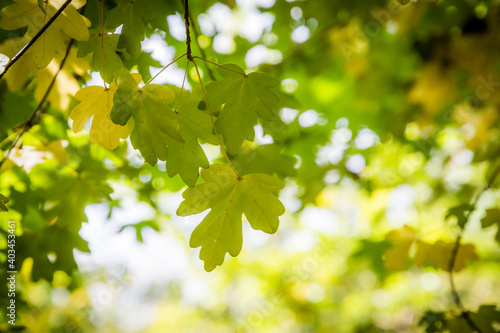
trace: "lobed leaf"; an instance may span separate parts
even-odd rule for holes
[[[201,246],[200,257],[204,262],[205,270],[210,271],[222,264],[226,253],[234,257],[238,255],[242,247],[242,215],[245,215],[253,229],[260,230],[270,234],[277,231],[279,223],[279,216],[284,213],[284,207],[274,193],[283,188],[284,184],[275,177],[264,174],[251,174],[238,178],[234,172],[229,166],[216,164],[207,169],[202,170],[201,175],[205,182],[187,190],[182,194],[184,199],[176,213],[181,216],[186,216],[199,213],[207,209],[211,208],[210,212],[195,229],[191,235],[190,246],[194,248]]]
[[[118,88],[114,96],[113,103],[113,107],[110,114],[111,120],[116,124],[124,126],[132,116],[134,122],[134,126],[131,132],[131,141],[134,148],[139,150],[146,161],[151,165],[155,165],[158,159],[165,161],[168,155],[167,144],[173,140],[184,142],[180,133],[180,124],[177,114],[167,106],[174,101],[175,97],[173,91],[167,87],[154,84],[148,84],[140,88],[128,70],[118,70],[115,74],[115,81]]]
[[[254,127],[257,123],[259,117],[268,121],[273,121],[277,119],[277,105],[279,101],[278,96],[270,89],[279,86],[279,81],[264,73],[254,72],[247,75],[241,68],[233,64],[227,64],[222,68],[218,68],[218,73],[224,78],[220,81],[216,81],[208,84],[206,88],[208,103],[210,107],[214,110],[223,106],[216,122],[216,128],[223,136],[228,150],[230,154],[235,155],[239,150],[244,140],[253,140],[254,136]]]
[[[124,139],[128,137],[129,133],[128,125],[118,125],[112,122],[110,116],[111,110],[113,106],[113,98],[117,88],[116,84],[113,81],[108,88],[97,86],[88,86],[83,88],[76,93],[75,98],[81,102],[71,111],[70,118],[74,119],[73,126],[73,130],[76,134],[81,131],[88,120],[93,116],[91,127],[89,135],[92,144],[99,142],[103,147],[112,150],[118,146],[120,138]],[[138,84],[141,80],[140,74],[131,74]]]

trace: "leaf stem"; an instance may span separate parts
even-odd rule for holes
[[[215,123],[208,101],[207,97],[201,77],[199,71],[198,67],[194,59],[190,60],[193,64],[194,64],[199,82],[201,87],[202,92],[207,108],[211,121],[214,131],[216,137],[218,141],[220,148],[228,163],[232,169],[235,173],[238,179],[242,179],[229,158],[224,148],[223,147],[222,142],[219,135],[215,125]]]
[[[190,61],[188,60],[187,62],[185,71],[181,87],[177,103],[175,108],[174,111],[177,112],[179,106],[183,91],[184,91],[184,87],[187,76],[188,69]]]
[[[247,75],[246,73],[242,73],[237,71],[235,71],[231,69],[216,63],[204,58],[197,56],[192,57],[198,59],[199,59],[206,62],[229,71],[243,76],[246,77]]]
[[[186,53],[183,54],[165,66],[153,77],[145,84],[149,84],[151,82],[158,76],[166,69],[171,65],[176,62],[188,54]]]
[[[7,72],[23,55],[41,36],[59,16],[64,10],[71,2],[73,0],[66,0],[63,4],[42,28],[17,54],[13,56],[9,62],[5,67],[4,71],[0,75],[0,80]]]
[[[66,61],[69,54],[74,41],[72,38],[68,44],[65,55],[60,64],[59,68],[52,79],[43,96],[39,102],[37,106],[28,119],[27,119],[18,136],[14,141],[8,150],[5,152],[4,157],[0,162],[0,169],[5,162],[10,156],[15,147],[19,144],[21,139],[23,135],[33,127],[35,123],[36,116],[41,116],[47,107],[44,105],[55,83],[59,73],[60,73]]]

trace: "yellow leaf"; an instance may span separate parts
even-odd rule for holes
[[[76,48],[72,48],[66,60],[63,70],[59,72],[55,84],[48,97],[48,101],[55,107],[62,111],[67,110],[73,96],[80,88],[78,81],[74,78],[73,71],[77,74],[81,75],[82,61],[81,59],[76,58]],[[36,84],[34,97],[39,102],[43,97],[53,78],[56,74],[60,67],[60,62],[54,59],[46,68],[34,72]],[[85,62],[85,70],[89,68],[88,62]]]
[[[420,104],[425,112],[429,114],[435,114],[441,111],[443,107],[455,100],[457,94],[455,86],[456,86],[453,75],[449,70],[437,65],[429,65],[424,67],[417,75],[415,82],[409,94],[409,101],[416,104]]]
[[[110,113],[113,106],[113,98],[117,88],[114,80],[110,85],[108,89],[98,86],[90,86],[83,88],[76,93],[75,98],[82,102],[71,111],[70,117],[74,120],[73,125],[73,130],[76,134],[81,131],[88,120],[94,115],[89,135],[92,144],[99,142],[103,147],[112,150],[118,146],[120,138],[125,139],[129,134],[129,130],[127,125],[123,126],[118,125],[112,122],[110,118]],[[142,79],[139,74],[132,74],[138,84]]]
[[[39,68],[47,67],[54,57],[61,59],[64,56],[66,47],[67,36],[79,41],[86,41],[89,37],[89,31],[90,21],[86,18],[78,13],[77,9],[83,5],[84,1],[75,1],[68,5],[65,9],[33,45],[30,50],[35,65]],[[60,0],[52,0],[48,1],[45,14],[39,6],[37,0],[14,0],[15,3],[2,9],[1,14],[0,28],[7,30],[15,30],[20,28],[27,27],[27,31],[23,39],[27,41],[33,38],[47,22],[54,15],[64,2]]]
[[[409,255],[409,251],[411,247],[412,243],[410,242],[405,242],[397,244],[390,249],[385,252],[385,257],[384,266],[389,269],[398,270],[405,270]]]
[[[454,271],[459,271],[465,268],[466,266],[466,262],[469,261],[476,261],[480,258],[479,257],[475,250],[475,246],[472,244],[464,244],[459,247],[457,255],[455,260],[454,267]]]
[[[40,101],[43,97],[54,76],[57,72],[60,66],[60,61],[55,59],[46,67],[42,69],[38,69],[34,64],[30,52],[23,55],[8,71],[4,77],[10,91],[17,91],[23,88],[32,75],[34,76],[34,81],[32,85],[35,91],[34,95],[36,100]],[[76,57],[76,48],[72,48],[66,60],[63,70],[59,72],[56,82],[48,97],[48,101],[56,108],[60,110],[66,110],[68,107],[74,94],[81,88],[73,73],[81,76],[85,74],[89,68],[88,62],[82,59]],[[11,38],[0,45],[0,52],[10,57],[14,55],[21,49],[24,44],[22,38]]]
[[[421,241],[417,241],[417,248],[415,258],[415,266],[421,266],[428,261],[434,268],[449,271],[449,268],[452,254],[455,248],[456,244],[455,242],[448,242],[438,241],[432,244]],[[475,246],[472,244],[461,244],[458,250],[455,260],[453,270],[458,272],[465,268],[467,261],[475,261],[479,259],[479,257],[475,251]]]
[[[412,243],[416,238],[416,234],[415,230],[411,227],[407,225],[406,225],[402,227],[402,228],[394,230],[390,232],[386,235],[386,240],[390,242],[396,242],[394,243],[404,242],[408,242]]]
[[[16,91],[20,90],[28,79],[31,73],[36,72],[37,69],[32,60],[30,52],[25,54],[5,73],[4,77],[7,83],[7,85],[10,91]],[[12,38],[3,42],[0,46],[0,53],[4,54],[10,58],[11,58],[22,48],[25,43],[22,38]]]
[[[411,247],[416,238],[416,233],[414,229],[406,225],[404,227],[392,231],[386,235],[386,240],[395,243],[393,247],[385,252],[385,259],[384,264],[386,268],[397,270],[402,270],[406,268],[407,260],[408,262],[409,252]]]

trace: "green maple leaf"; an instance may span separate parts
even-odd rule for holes
[[[210,271],[222,264],[226,253],[234,257],[238,255],[242,247],[242,215],[244,214],[253,229],[262,231],[271,234],[277,231],[279,223],[279,216],[283,214],[285,210],[283,205],[273,193],[278,191],[284,187],[284,183],[272,176],[264,174],[251,174],[238,178],[234,172],[229,166],[217,164],[202,170],[201,175],[205,182],[183,192],[184,199],[177,211],[177,215],[186,216],[199,213],[211,208],[208,214],[192,233],[189,245],[194,248],[201,246],[200,257],[204,262],[205,270]]]
[[[471,313],[471,318],[477,325],[481,330],[481,332],[486,333],[495,333],[499,331],[494,328],[495,327],[494,323],[500,323],[500,311],[496,309],[496,305],[483,305],[478,309],[477,313]]]
[[[297,172],[294,166],[297,163],[296,158],[282,153],[282,148],[276,145],[267,144],[254,147],[242,148],[237,155],[229,157],[240,175],[255,173],[262,173],[271,174],[275,173],[281,177],[295,176]]]
[[[177,114],[170,109],[167,105],[172,103],[175,98],[174,92],[170,89],[164,86],[153,84],[148,84],[140,88],[128,70],[118,70],[115,74],[115,81],[118,88],[114,95],[113,106],[110,115],[111,120],[118,125],[124,126],[132,116],[134,122],[134,126],[131,132],[131,141],[134,148],[139,150],[146,161],[151,165],[155,165],[158,159],[165,161],[168,153],[167,144],[173,140],[184,142],[179,132],[180,125]]]
[[[268,121],[273,121],[277,119],[277,105],[280,98],[269,89],[279,86],[279,81],[264,73],[256,72],[247,75],[241,68],[233,64],[227,64],[222,68],[218,68],[218,73],[224,78],[220,81],[216,81],[208,84],[206,88],[208,103],[213,111],[224,105],[223,109],[220,113],[216,122],[216,128],[223,136],[227,147],[230,154],[235,155],[239,150],[242,144],[245,139],[252,141],[254,137],[254,127],[257,123],[258,117]]]
[[[88,41],[80,42],[77,54],[78,57],[83,57],[91,53],[92,53],[92,67],[94,71],[99,71],[106,82],[110,83],[113,79],[113,75],[116,70],[122,68],[122,63],[120,58],[117,54],[116,51],[120,35],[105,32],[103,36],[103,40],[102,42],[99,29],[92,29],[90,32],[90,37]],[[104,62],[104,74],[103,76],[102,62]]]
[[[1,194],[0,195],[0,212],[8,212],[8,208],[4,205],[8,202],[9,202],[9,199]]]
[[[134,1],[126,0],[117,0],[117,7],[113,8],[107,13],[106,24],[109,27],[116,28],[123,24],[122,30],[120,36],[118,46],[120,48],[126,48],[127,52],[133,57],[138,57],[141,52],[141,41],[143,41],[145,37],[145,25],[144,21],[153,18],[155,12],[154,5],[151,0],[138,0]]]
[[[469,204],[463,204],[458,206],[450,208],[447,213],[447,214],[444,219],[448,219],[450,217],[455,216],[457,219],[457,223],[459,227],[463,229],[468,220],[468,216],[474,208],[475,207]]]
[[[177,112],[180,125],[180,132],[185,142],[181,142],[171,139],[168,140],[168,157],[166,167],[168,175],[172,177],[179,173],[185,183],[190,187],[194,186],[198,178],[200,167],[205,168],[209,168],[209,162],[202,148],[198,142],[197,138],[217,146],[217,141],[213,133],[213,129],[209,115],[197,109],[197,102],[189,102],[180,106]]]
[[[485,228],[492,226],[497,223],[498,229],[498,230],[496,234],[495,239],[499,244],[500,242],[500,210],[498,209],[489,209],[487,210],[486,211],[486,215],[481,221],[482,227]]]

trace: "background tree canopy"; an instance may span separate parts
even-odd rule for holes
[[[500,100],[500,2],[488,0],[391,1],[287,0],[155,1],[151,0],[2,0],[0,15],[0,234],[1,310],[0,331],[73,332],[499,332],[500,326],[500,154],[499,108]],[[9,296],[8,271],[16,271],[16,298]],[[15,326],[9,323],[9,303],[16,300]]]

